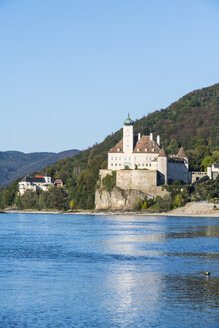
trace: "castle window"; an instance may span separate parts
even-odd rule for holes
[[[131,161],[131,158],[129,156],[129,161]]]
[[[139,149],[137,149],[137,152],[139,152]]]
[[[117,160],[117,157],[115,157],[115,160]]]
[[[117,166],[117,163],[115,163],[115,166]]]
[[[146,148],[145,151],[146,152],[149,150]]]
[[[113,157],[111,157],[111,160],[113,160]]]
[[[136,157],[134,157],[134,160],[136,160]]]
[[[146,162],[148,159],[148,157],[146,157]]]
[[[111,166],[113,166],[113,163],[111,163]]]
[[[121,160],[121,157],[119,157],[119,160]]]
[[[153,147],[152,152],[154,152],[154,148]]]
[[[151,167],[151,164],[148,165]]]
[[[143,168],[144,167],[144,163],[142,163]]]
[[[119,163],[119,166],[121,166],[121,163]]]
[[[117,151],[120,152],[120,149],[118,147]]]

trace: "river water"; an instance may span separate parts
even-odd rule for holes
[[[208,218],[170,217],[66,215],[36,214],[0,214],[0,327],[34,327],[38,328],[45,327],[163,327],[219,327],[217,317],[219,272],[218,259],[219,244],[217,238],[219,234],[219,218]],[[211,271],[210,277],[202,274],[206,271]]]

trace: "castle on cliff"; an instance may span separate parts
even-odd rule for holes
[[[123,132],[123,137],[108,153],[108,171],[129,170],[137,169],[139,171],[145,171],[139,174],[149,182],[150,173],[147,171],[156,172],[156,179],[153,179],[153,185],[158,185],[167,184],[172,181],[177,180],[187,184],[190,183],[189,165],[189,161],[182,146],[176,155],[166,155],[165,150],[160,147],[160,137],[158,134],[155,142],[152,132],[149,136],[141,136],[140,132],[136,137],[134,135],[133,122],[128,114],[128,118],[124,121]]]

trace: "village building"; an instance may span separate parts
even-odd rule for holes
[[[190,183],[189,164],[189,160],[182,146],[176,155],[167,155],[164,150],[160,145],[160,137],[158,134],[155,141],[151,132],[149,136],[141,136],[139,132],[137,136],[134,136],[133,122],[128,114],[128,118],[124,121],[123,132],[123,137],[108,153],[108,171],[132,170],[137,169],[138,171],[145,170],[145,177],[149,176],[148,171],[156,172],[156,177],[153,181],[153,185],[167,184],[175,180],[179,180],[186,184]],[[122,172],[116,175],[124,175]],[[107,173],[101,172],[105,175]],[[142,172],[141,175],[143,177]]]
[[[219,163],[215,163],[213,164],[208,166],[207,170],[207,174],[209,178],[210,179],[211,179],[215,180],[219,174]]]
[[[54,185],[57,187],[63,187],[63,181],[61,179],[57,179],[54,181]]]
[[[26,176],[18,183],[19,189],[19,194],[22,195],[28,190],[37,191],[38,189],[42,189],[44,191],[48,191],[48,187],[54,184],[51,182],[51,178],[46,171],[46,174],[43,176],[39,176],[39,175],[32,177]]]

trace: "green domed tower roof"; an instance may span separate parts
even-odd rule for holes
[[[129,114],[128,113],[128,118],[124,121],[124,125],[127,126],[133,125],[134,121],[132,120],[131,119]]]

